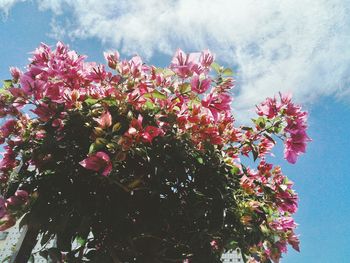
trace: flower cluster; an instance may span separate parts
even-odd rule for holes
[[[55,210],[46,215],[51,221],[42,221],[42,233],[59,234],[56,225],[62,224],[55,211],[64,206],[70,218],[79,208],[90,223],[89,230],[100,244],[94,245],[97,255],[108,240],[107,248],[118,247],[113,233],[120,233],[111,224],[101,202],[111,203],[123,198],[133,206],[135,193],[146,194],[153,205],[155,192],[159,199],[157,205],[178,200],[182,207],[188,207],[189,211],[175,210],[164,216],[164,231],[173,236],[169,240],[183,240],[177,244],[178,252],[163,257],[175,257],[186,262],[201,262],[196,255],[205,248],[189,243],[188,231],[183,231],[183,238],[178,236],[181,231],[170,224],[168,218],[187,214],[190,218],[191,202],[195,199],[206,208],[190,221],[192,228],[197,228],[211,234],[204,241],[214,257],[219,258],[223,250],[239,247],[246,256],[252,255],[262,262],[271,259],[277,262],[288,243],[298,250],[298,240],[294,232],[296,225],[291,217],[297,207],[297,196],[292,189],[292,184],[282,173],[280,168],[267,163],[265,159],[276,143],[275,138],[284,139],[286,160],[294,164],[298,156],[305,151],[306,143],[310,140],[306,133],[306,114],[300,107],[293,104],[289,96],[280,95],[279,99],[269,98],[257,107],[258,116],[252,127],[237,126],[231,111],[233,80],[231,70],[220,66],[214,62],[214,55],[208,50],[195,54],[186,54],[181,49],[177,51],[168,68],[159,68],[145,64],[138,55],[122,61],[118,52],[104,54],[109,68],[102,65],[85,61],[85,57],[78,54],[59,42],[54,50],[43,43],[34,51],[30,63],[24,72],[16,68],[11,68],[12,80],[5,81],[4,88],[0,95],[0,117],[6,120],[0,129],[0,141],[5,144],[3,157],[0,163],[0,193],[7,198],[0,198],[0,229],[4,230],[14,224],[16,219],[26,213],[34,217],[38,210],[56,203]],[[149,222],[139,214],[149,215],[139,207],[132,211],[127,210],[117,216],[124,216],[119,223],[123,222],[135,232],[138,222]],[[76,196],[77,181],[89,189],[82,193],[92,204],[101,203],[87,212],[81,206],[79,202],[85,202],[82,196]],[[215,221],[211,213],[218,207],[208,201],[217,199],[221,204],[224,224],[218,223],[214,228],[208,222]],[[260,159],[257,170],[245,167],[241,160],[241,156],[252,156],[254,160]],[[134,243],[127,248],[108,255],[120,254],[120,258],[137,257],[131,252],[124,252],[136,246],[139,237],[132,237]],[[106,227],[101,230],[93,221],[106,223]],[[125,209],[123,203],[114,209]],[[155,230],[152,236],[161,234]],[[75,231],[71,237],[77,237]]]
[[[307,113],[301,110],[301,107],[296,105],[292,103],[290,95],[284,95],[280,94],[280,99],[274,98],[269,98],[263,103],[257,107],[257,111],[260,116],[265,116],[269,119],[274,119],[282,115],[285,122],[284,132],[285,140],[284,139],[285,149],[284,156],[290,163],[294,163],[297,161],[297,157],[302,153],[305,153],[306,149],[306,143],[311,140],[306,133],[307,126],[306,121],[307,117]]]

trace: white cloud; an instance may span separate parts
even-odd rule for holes
[[[17,2],[22,2],[26,0],[0,0],[0,10],[3,15],[7,16],[9,11]]]
[[[126,53],[140,53],[149,57],[158,52],[172,54],[179,47],[191,52],[210,47],[217,55],[218,60],[237,67],[237,75],[240,85],[240,90],[234,107],[244,109],[279,91],[291,91],[299,102],[308,102],[323,95],[349,96],[350,45],[350,21],[348,17],[350,6],[349,1],[331,0],[268,0],[264,1],[248,0],[179,0],[175,1],[165,0],[121,0],[117,1],[107,0],[37,0],[40,10],[51,10],[55,15],[52,23],[54,32],[60,37],[64,34],[79,38],[96,38]]]

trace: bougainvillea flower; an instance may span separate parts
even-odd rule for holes
[[[299,252],[300,252],[300,248],[299,246],[300,242],[298,238],[295,234],[292,233],[288,235],[288,242],[293,248],[294,249]]]
[[[112,124],[112,117],[109,111],[108,110],[103,113],[102,114],[99,118],[94,118],[94,120],[98,123],[100,128],[105,129],[111,126]]]
[[[184,78],[188,78],[186,77],[192,76],[193,72],[192,69],[195,64],[193,54],[186,54],[180,49],[178,49],[175,54],[175,55],[172,60],[172,64],[171,62],[170,68],[181,77]]]
[[[291,134],[291,137],[286,139],[285,144],[284,156],[287,161],[294,164],[296,162],[297,158],[301,153],[305,153],[306,149],[306,145],[309,140],[310,142],[310,139],[305,132],[301,132],[296,134]]]
[[[18,190],[15,192],[15,196],[22,200],[24,202],[26,202],[28,200],[29,196],[28,192],[24,190]]]
[[[160,135],[164,134],[163,130],[157,127],[153,126],[147,126],[142,134],[142,139],[143,137],[144,141],[151,143],[153,139],[154,138]]]
[[[50,108],[48,104],[44,103],[41,103],[41,104],[31,111],[37,115],[41,121],[47,122],[48,121],[55,115],[55,111],[51,108]]]
[[[13,119],[9,119],[11,120],[6,121],[4,125],[0,128],[0,142],[3,143],[4,138],[8,137],[10,134],[14,132],[16,127],[17,121]]]
[[[12,76],[14,82],[17,83],[22,73],[17,67],[10,67],[10,72]]]
[[[215,122],[218,120],[220,112],[221,113],[225,114],[226,111],[230,111],[230,104],[232,100],[231,96],[229,94],[225,93],[216,93],[212,92],[206,96],[202,101],[202,106],[205,107],[209,109],[212,115]]]
[[[272,118],[276,117],[280,108],[277,104],[276,98],[267,98],[265,101],[258,106],[257,107],[257,113],[261,116],[267,116],[268,118]]]
[[[207,68],[210,67],[213,62],[215,58],[215,56],[210,52],[211,51],[207,49],[207,50],[202,51],[200,57],[200,59],[199,59],[202,66],[207,67]]]
[[[92,170],[98,172],[102,172],[102,176],[108,176],[112,169],[112,163],[111,163],[109,155],[104,152],[100,151],[99,151],[80,162],[78,163],[82,166],[87,169]]]
[[[120,55],[118,51],[114,51],[116,52],[108,52],[110,53],[104,52],[104,56],[107,62],[109,67],[113,69],[116,69],[117,64],[119,61]]]
[[[191,83],[191,87],[193,91],[199,94],[205,93],[210,87],[211,83],[211,79],[209,77],[204,79],[200,80],[200,76],[196,75],[195,74],[192,78]]]

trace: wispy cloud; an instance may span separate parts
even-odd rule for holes
[[[1,14],[5,17],[7,16],[9,11],[16,3],[20,2],[24,2],[26,0],[0,0],[0,12],[1,10],[0,14]]]
[[[96,38],[126,53],[140,53],[149,57],[157,52],[172,54],[179,47],[191,52],[210,47],[217,55],[218,59],[236,67],[237,77],[240,84],[236,108],[244,109],[260,101],[263,97],[270,96],[279,91],[291,91],[300,102],[307,102],[323,95],[349,96],[350,50],[350,21],[349,17],[350,5],[348,1],[332,0],[288,0],[284,1],[274,0],[261,1],[251,0],[240,1],[232,0],[179,0],[175,1],[165,0],[121,0],[117,1],[103,0],[36,0],[40,9],[53,11],[54,16],[52,22],[53,32],[61,38],[63,34],[78,38]],[[0,8],[8,9],[14,1],[7,0],[8,6],[0,1]]]

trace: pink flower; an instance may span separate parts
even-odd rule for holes
[[[193,54],[186,54],[180,49],[178,49],[175,54],[172,60],[170,67],[178,76],[182,78],[186,78],[190,76],[192,76],[193,73],[192,69],[195,64]]]
[[[201,81],[198,75],[196,75],[192,77],[191,82],[191,87],[193,91],[199,94],[201,94],[205,92],[210,88],[211,82],[212,81],[211,78],[206,78],[202,80]]]
[[[144,130],[143,134],[142,132],[142,137],[144,141],[151,143],[153,139],[154,138],[158,136],[163,134],[164,133],[163,130],[157,127],[153,126],[147,126]]]
[[[26,73],[21,75],[20,80],[21,87],[26,94],[29,95],[33,94],[34,86],[34,81],[33,79],[28,72]]]
[[[17,123],[17,121],[13,119],[11,119],[7,121],[6,122],[0,129],[0,140],[2,144],[3,142],[3,140],[9,136],[9,135],[15,131]]]
[[[24,203],[22,199],[16,196],[13,196],[9,197],[6,201],[6,205],[5,203],[6,208],[11,209],[11,208],[15,208],[20,206]]]
[[[101,171],[103,176],[108,176],[112,169],[112,163],[111,163],[109,155],[101,151],[99,151],[80,162],[78,163],[82,166],[87,169],[99,172]]]
[[[215,122],[219,119],[219,114],[221,113],[225,114],[225,113],[230,111],[230,104],[232,100],[231,96],[227,93],[214,93],[212,92],[206,96],[202,101],[202,106],[209,109],[212,115]]]
[[[135,56],[129,61],[130,69],[130,73],[131,73],[134,78],[135,76],[135,78],[140,76],[142,69],[142,60],[140,56]]]
[[[28,192],[24,190],[18,190],[15,192],[15,196],[17,197],[24,202],[26,202],[28,200],[29,196]]]
[[[0,162],[0,170],[3,171],[9,171],[13,169],[13,168],[17,166],[16,154],[12,149],[12,148],[7,145],[3,147],[6,150],[1,161]]]
[[[36,109],[32,110],[31,111],[37,115],[41,121],[46,122],[50,120],[55,114],[55,113],[54,109],[50,108],[50,105],[43,103],[41,103]]]
[[[266,138],[262,138],[258,146],[259,148],[259,156],[260,158],[265,156],[268,153],[270,153],[272,148],[274,147],[275,143],[270,140]]]
[[[112,124],[112,117],[109,111],[107,110],[99,117],[101,118],[94,118],[94,120],[98,123],[100,128],[104,129],[110,127]]]
[[[218,250],[219,249],[218,242],[216,240],[212,240],[210,243],[211,246],[213,250]]]
[[[292,233],[290,234],[289,234],[287,238],[288,242],[293,248],[294,249],[299,252],[300,252],[299,242],[300,244],[300,242],[297,236],[293,233]]]
[[[258,115],[262,116],[266,116],[271,119],[272,118],[276,117],[280,109],[280,108],[277,104],[276,98],[267,98],[265,101],[258,106],[257,107],[257,111]]]
[[[287,161],[294,164],[296,162],[297,158],[301,153],[305,153],[306,151],[306,143],[311,140],[310,139],[307,135],[305,131],[303,131],[296,134],[291,134],[290,138],[286,138],[285,145],[284,156]]]
[[[116,67],[120,57],[120,55],[118,51],[114,51],[116,52],[109,52],[111,53],[104,52],[104,56],[108,63],[108,66],[113,69],[116,69]]]
[[[207,49],[207,50],[202,51],[200,57],[199,62],[200,60],[201,65],[205,67],[210,67],[213,62],[215,58],[215,56],[210,52],[211,51]]]
[[[12,76],[14,83],[17,83],[20,77],[20,75],[23,73],[16,67],[10,67],[10,72]]]

